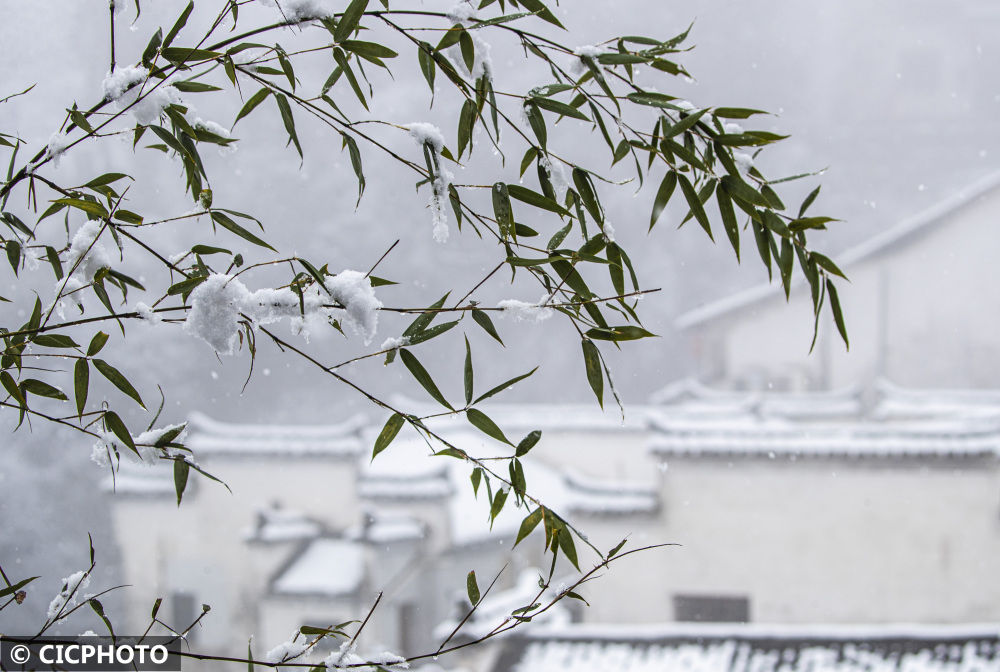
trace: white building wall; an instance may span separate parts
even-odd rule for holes
[[[808,354],[812,330],[812,306],[807,285],[797,285],[787,306],[780,291],[690,329],[691,349],[699,361],[698,369],[728,383],[820,388],[865,383],[879,374],[907,387],[991,387],[1000,379],[1000,343],[994,336],[1000,328],[1000,277],[992,251],[1000,249],[1000,189],[995,189],[924,229],[856,263],[842,265],[851,281],[837,284],[851,340],[850,353],[846,352],[832,323],[828,307],[824,307],[820,340],[813,355]]]

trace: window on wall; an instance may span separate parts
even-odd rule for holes
[[[673,599],[675,620],[687,622],[750,622],[750,602],[748,597],[741,596],[675,595]]]

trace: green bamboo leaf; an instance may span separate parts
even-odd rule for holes
[[[467,336],[465,337],[466,355],[464,369],[464,386],[466,405],[472,403],[473,392],[474,376],[471,352],[471,348]]]
[[[765,114],[769,114],[768,112],[760,110],[744,108],[720,107],[713,110],[713,115],[720,118],[744,119],[754,115]]]
[[[482,467],[476,467],[471,474],[470,477],[474,492],[474,496],[478,496],[478,489],[482,478],[483,472]]]
[[[40,577],[36,576],[32,576],[17,582],[2,589],[0,589],[0,598],[2,598],[11,595],[16,595],[23,587]]]
[[[542,109],[564,116],[570,117],[586,121],[592,121],[587,116],[578,109],[570,105],[554,99],[543,97],[532,97],[530,100],[532,104],[537,106]]]
[[[141,406],[145,408],[144,404],[139,394],[129,381],[114,367],[103,360],[95,358],[93,361],[94,366],[101,374],[121,391],[136,401]]]
[[[828,272],[838,276],[842,278],[847,279],[846,275],[841,271],[833,261],[824,255],[817,252],[810,252],[810,258],[812,259],[822,268]]]
[[[406,367],[421,386],[427,391],[430,396],[450,410],[454,410],[442,394],[427,371],[414,355],[404,348],[400,348],[399,353],[400,357]]]
[[[232,219],[222,212],[218,210],[212,210],[211,213],[212,220],[224,228],[254,244],[263,247],[276,251],[273,247],[243,227],[238,224]]]
[[[493,185],[492,194],[493,206],[496,219],[499,226],[501,238],[508,239],[514,229],[514,218],[507,185],[502,182],[498,182]]]
[[[34,343],[45,347],[62,348],[74,348],[79,346],[68,336],[60,334],[42,334],[37,336],[33,340]]]
[[[580,570],[576,549],[572,538],[572,534],[568,527],[564,525],[558,531],[558,538],[559,546],[563,553],[578,571]]]
[[[555,201],[532,190],[520,185],[512,184],[506,184],[509,196],[515,199],[535,207],[553,212],[562,216],[568,216],[569,212]]]
[[[372,457],[372,461],[380,453],[388,447],[397,435],[405,422],[403,416],[398,413],[393,413],[386,422],[375,442]]]
[[[678,174],[678,182],[680,183],[681,189],[687,201],[692,214],[713,241],[714,241],[709,220],[703,206],[698,193],[695,190],[688,178],[682,174]]]
[[[92,339],[87,350],[87,356],[97,355],[107,342],[109,337],[106,333],[99,331]]]
[[[492,337],[503,346],[504,344],[493,324],[491,319],[485,311],[473,309],[472,314],[473,320],[481,327]]]
[[[106,411],[102,417],[106,426],[119,440],[137,454],[138,452],[133,439],[125,424],[115,412],[111,411]]]
[[[504,443],[511,444],[499,427],[484,413],[474,408],[471,408],[466,411],[466,416],[469,422],[478,429],[487,435],[495,439]]]
[[[275,93],[274,95],[285,129],[289,136],[289,140],[295,147],[301,158],[303,157],[302,149],[297,136],[293,114],[286,97],[280,93]]]
[[[707,108],[700,110],[693,110],[682,119],[673,125],[663,131],[663,138],[669,138],[678,135],[686,131],[695,125],[707,111]]]
[[[160,51],[161,56],[167,60],[176,63],[182,63],[194,61],[204,61],[219,58],[223,54],[218,52],[186,47],[163,47]]]
[[[677,173],[670,169],[665,175],[656,194],[650,220],[649,228],[650,232],[668,203],[676,186],[677,178]]]
[[[64,401],[68,400],[65,394],[53,386],[40,380],[34,379],[27,379],[21,382],[20,387],[23,398],[26,398],[28,393]]]
[[[520,0],[520,3],[524,8],[537,15],[544,20],[560,28],[566,29],[558,20],[545,4],[539,0]]]
[[[804,200],[801,205],[798,215],[799,218],[804,217],[803,216],[806,211],[815,200],[819,194],[821,186],[817,186]]]
[[[583,169],[578,167],[574,167],[572,173],[572,178],[577,191],[580,195],[587,210],[596,222],[603,223],[603,214],[589,174]]]
[[[534,530],[542,519],[543,515],[542,509],[539,507],[526,516],[522,521],[520,527],[514,546],[516,546]]]
[[[837,291],[832,281],[827,278],[826,283],[827,292],[830,298],[830,305],[838,331],[848,350],[849,348],[849,340],[845,322],[842,311]]]
[[[420,42],[418,46],[418,60],[423,75],[432,93],[434,92],[434,84],[436,69],[435,62],[431,55],[433,51],[433,47],[427,42]]]
[[[470,602],[473,606],[477,605],[480,599],[480,591],[478,587],[475,571],[470,571],[467,576],[467,591]]]
[[[357,27],[368,5],[368,0],[352,0],[344,12],[338,23],[334,32],[334,38],[336,42],[341,43],[347,40]]]
[[[194,2],[191,0],[186,6],[162,42],[162,48],[167,48],[176,36],[185,25],[194,7]]]
[[[586,374],[588,381],[602,409],[603,407],[603,374],[601,369],[599,352],[595,344],[589,338],[583,338],[582,343]]]
[[[74,389],[76,404],[78,415],[82,416],[87,401],[89,385],[89,366],[86,359],[82,358],[76,360],[74,367]]]
[[[736,254],[738,263],[740,259],[740,238],[739,229],[732,203],[728,194],[723,188],[716,190],[716,197],[717,203],[726,233]]]
[[[526,454],[537,444],[541,437],[542,432],[538,430],[534,430],[524,437],[519,443],[516,448],[515,457],[521,457]]]
[[[527,378],[537,371],[538,367],[534,367],[531,371],[508,380],[493,388],[476,399],[473,403],[477,404],[484,400],[489,398],[510,387],[518,382]]]
[[[612,341],[617,342],[658,336],[640,327],[632,325],[626,325],[606,328],[593,328],[584,333],[589,339]]]
[[[173,473],[177,505],[180,506],[183,494],[186,488],[190,469],[190,465],[182,459],[174,459]]]
[[[238,121],[249,114],[271,94],[271,90],[267,87],[263,87],[247,100],[237,115],[233,123],[234,128]]]

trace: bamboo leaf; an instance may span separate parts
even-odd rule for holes
[[[372,456],[372,461],[380,453],[387,448],[398,434],[405,421],[403,417],[398,413],[393,413],[387,421],[376,439]]]
[[[434,382],[430,375],[416,357],[405,348],[400,348],[399,353],[400,357],[404,364],[416,380],[428,393],[433,398],[444,406],[451,410],[455,410],[447,401]]]

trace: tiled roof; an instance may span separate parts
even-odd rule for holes
[[[199,413],[192,413],[189,419],[188,427],[190,434],[187,444],[197,456],[223,455],[232,456],[314,456],[318,455],[352,457],[363,451],[359,432],[369,424],[364,416],[358,415],[338,424],[320,425],[271,425],[221,422]]]
[[[568,626],[537,630],[527,635],[509,638],[492,672],[667,672],[1000,672],[1000,626],[723,626],[696,624],[672,624],[659,626]]]

